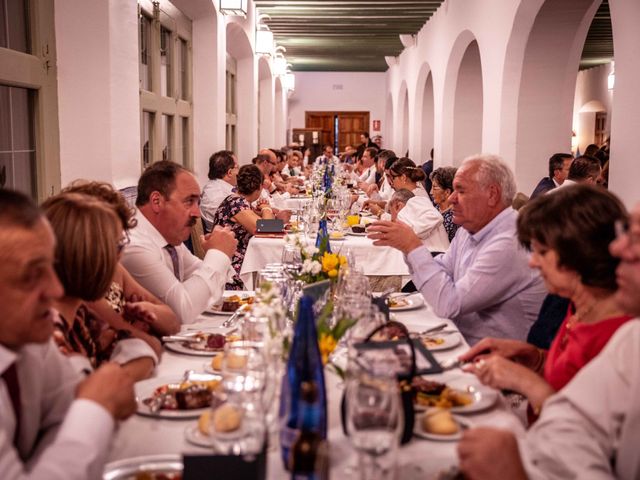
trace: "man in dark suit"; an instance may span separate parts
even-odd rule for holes
[[[378,145],[377,145],[372,141],[368,132],[362,132],[360,136],[361,144],[357,149],[356,156],[357,158],[361,158],[363,153],[366,148],[374,148],[378,149]]]
[[[535,188],[530,197],[532,199],[540,195],[561,185],[567,177],[573,158],[572,154],[562,153],[556,153],[549,158],[549,176],[542,178]]]

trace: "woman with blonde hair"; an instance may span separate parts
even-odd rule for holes
[[[87,302],[92,302],[104,297],[110,285],[118,264],[118,250],[126,242],[118,218],[111,208],[95,198],[75,193],[63,193],[48,199],[42,206],[56,236],[55,265],[56,272],[64,288],[65,295],[53,303],[56,312],[54,337],[61,351],[69,356],[78,370],[89,371],[98,367],[105,361],[114,361],[120,364],[137,380],[148,377],[157,362],[161,347],[157,339],[133,330],[115,329],[99,318],[88,314]]]

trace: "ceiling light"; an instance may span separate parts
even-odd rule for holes
[[[246,17],[248,9],[247,8],[247,0],[219,0],[219,9],[221,13],[225,15],[238,16]]]
[[[614,61],[612,61],[611,64],[611,70],[607,78],[607,80],[608,90],[612,90],[614,89],[615,79],[615,74]]]
[[[277,54],[277,55],[273,60],[273,74],[276,75],[283,75],[286,73],[286,69],[287,63],[286,58],[281,54]]]
[[[283,77],[283,84],[286,89],[290,91],[294,91],[295,89],[295,77],[294,73],[290,72],[287,72]]]
[[[273,33],[265,26],[263,26],[263,29],[256,30],[255,45],[255,50],[256,54],[269,55],[273,55],[274,43],[274,38]]]

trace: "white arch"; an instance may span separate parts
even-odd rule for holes
[[[403,79],[399,90],[397,100],[398,108],[396,112],[397,118],[396,124],[398,128],[394,128],[396,136],[396,140],[395,143],[398,147],[396,154],[400,157],[404,156],[409,147],[409,104],[407,83]]]
[[[414,121],[415,127],[412,132],[415,137],[413,156],[413,160],[418,164],[426,162],[429,158],[430,151],[434,146],[434,99],[433,78],[430,66],[425,61],[420,68],[416,85]]]
[[[395,151],[394,128],[395,123],[394,120],[394,106],[392,94],[388,92],[387,98],[385,116],[385,122],[386,126],[384,128],[387,139],[385,143],[382,144],[387,148]]]
[[[273,146],[275,138],[275,126],[274,122],[275,110],[275,95],[274,80],[269,63],[265,57],[260,57],[258,64],[258,144],[259,148]]]
[[[275,82],[275,130],[274,147],[278,147],[286,144],[286,126],[285,122],[286,114],[286,104],[287,100],[285,91],[280,77],[276,77]]]

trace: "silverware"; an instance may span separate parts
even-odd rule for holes
[[[222,323],[222,328],[227,328],[233,325],[237,320],[241,313],[245,312],[248,308],[250,304],[245,304],[241,306],[240,306],[231,316]]]
[[[420,332],[419,331],[419,335],[424,335],[432,333],[438,332],[445,329],[449,324],[445,322],[443,322]]]
[[[466,364],[469,362],[462,361],[457,358],[451,358],[441,362],[440,365],[444,371],[453,370],[451,369],[461,368]]]
[[[172,335],[170,336],[163,336],[161,340],[165,343],[174,342],[186,342],[195,343],[203,341],[195,335]]]

